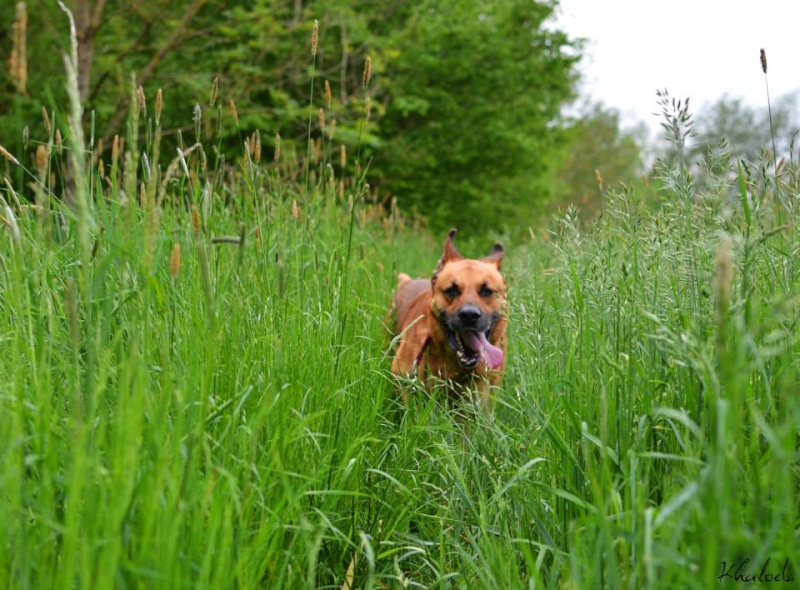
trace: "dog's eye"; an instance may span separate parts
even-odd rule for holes
[[[459,287],[455,284],[451,284],[449,287],[443,290],[444,295],[450,298],[455,298],[460,295],[460,291]]]
[[[479,291],[479,295],[483,298],[488,298],[494,295],[495,295],[495,291],[486,284],[482,284],[480,287]]]

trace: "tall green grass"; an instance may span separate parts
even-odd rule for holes
[[[51,197],[50,175],[32,171],[37,207],[25,205],[22,186],[5,185],[0,253],[0,581],[13,588],[681,588],[738,587],[740,582],[722,575],[734,563],[742,575],[770,573],[800,574],[798,499],[798,243],[795,231],[800,178],[794,158],[782,168],[741,166],[702,192],[685,169],[663,171],[669,186],[655,209],[630,190],[610,195],[603,219],[585,230],[569,212],[526,244],[510,245],[506,265],[512,307],[508,373],[491,421],[465,407],[447,408],[419,393],[407,409],[398,403],[389,370],[390,339],[383,322],[397,270],[426,275],[438,259],[441,240],[372,205],[359,178],[340,185],[327,164],[288,175],[285,168],[261,161],[250,136],[233,173],[213,156],[214,135],[200,132],[163,172],[155,166],[162,146],[157,108],[134,100],[124,149],[101,177],[85,157],[72,161],[86,173],[75,189],[82,205],[64,206]],[[49,169],[61,166],[53,130],[46,140]],[[216,106],[199,113],[221,125],[237,124]],[[65,132],[80,157],[80,128]],[[488,242],[461,247],[469,255],[482,255]]]

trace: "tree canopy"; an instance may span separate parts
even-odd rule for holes
[[[552,24],[557,0],[438,0],[378,2],[363,0],[248,0],[160,0],[148,3],[107,3],[103,0],[70,0],[80,44],[80,88],[87,114],[85,123],[98,153],[109,149],[115,134],[123,135],[132,95],[132,79],[150,102],[160,88],[164,96],[161,118],[167,140],[192,129],[195,104],[201,108],[205,132],[221,138],[219,149],[232,163],[242,135],[258,131],[266,144],[279,133],[285,155],[295,153],[302,169],[309,137],[333,153],[343,143],[349,153],[359,152],[375,195],[395,197],[403,209],[420,211],[435,226],[457,225],[466,229],[529,222],[544,202],[553,197],[559,159],[566,141],[561,110],[574,96],[581,45]],[[60,121],[65,100],[61,55],[68,50],[68,24],[64,13],[56,5],[19,2],[17,12],[26,12],[25,22],[1,31],[3,45],[17,51],[0,79],[0,124],[4,130],[4,145],[32,158],[36,147],[22,138],[46,141],[42,108]],[[339,176],[356,174],[354,158],[335,158]],[[22,27],[26,59],[25,86],[20,88],[19,34]],[[218,79],[219,97],[214,109],[208,105],[212,80]],[[323,133],[320,108],[329,124],[336,118],[335,137]],[[315,19],[318,23],[318,49],[312,57],[310,38]],[[373,78],[365,89],[362,69],[369,56]],[[227,108],[236,109],[236,125],[227,114]]]

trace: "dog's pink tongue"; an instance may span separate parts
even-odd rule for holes
[[[491,368],[495,369],[501,366],[504,359],[504,352],[490,343],[486,338],[484,333],[467,332],[463,334],[465,342],[470,349],[481,352],[487,365]]]

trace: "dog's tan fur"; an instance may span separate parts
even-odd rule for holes
[[[495,368],[489,366],[485,356],[478,355],[479,360],[474,367],[465,367],[451,344],[454,333],[462,334],[462,330],[488,334],[488,342],[504,352],[506,344],[506,287],[500,268],[503,252],[503,247],[496,243],[489,256],[479,259],[465,259],[453,246],[454,229],[447,236],[442,255],[431,279],[412,279],[402,272],[398,277],[399,282],[393,298],[393,309],[395,316],[395,334],[399,335],[399,344],[392,365],[392,373],[402,377],[417,377],[428,390],[436,383],[446,382],[451,393],[460,396],[471,390],[477,391],[486,410],[491,408],[492,389],[501,382],[505,359]],[[401,395],[407,401],[407,393],[401,386]],[[462,327],[465,319],[470,323],[468,328]]]

